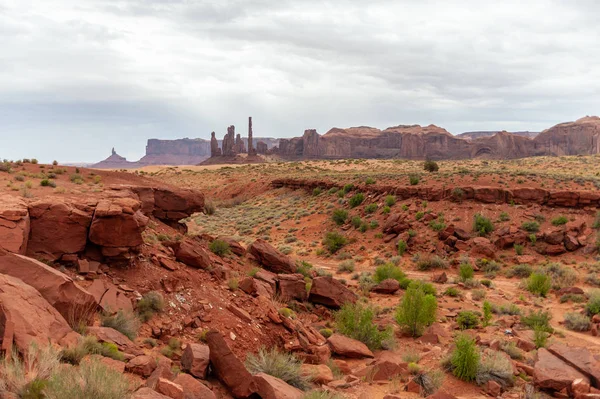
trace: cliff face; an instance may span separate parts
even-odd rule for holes
[[[187,165],[197,164],[210,157],[211,148],[209,140],[199,139],[190,139],[186,138],[177,140],[167,140],[149,139],[146,148],[146,155],[138,161],[141,164],[164,164]]]
[[[490,137],[501,132],[499,131],[474,131],[470,132],[466,132],[458,134],[454,137],[470,140],[486,137]],[[540,132],[520,131],[518,132],[511,132],[511,134],[527,137],[532,139],[536,137]]]
[[[394,158],[439,160],[444,159],[462,159],[482,157],[487,158],[517,158],[538,155],[558,155],[595,154],[600,153],[600,117],[586,117],[575,122],[560,124],[541,133],[532,139],[530,132],[510,133],[504,131],[491,134],[479,134],[465,138],[454,136],[444,129],[433,125],[423,127],[418,125],[402,125],[381,130],[369,127],[358,127],[346,129],[334,128],[320,136],[315,130],[306,130],[302,137],[280,140],[279,155],[289,158],[325,159],[348,158]]]

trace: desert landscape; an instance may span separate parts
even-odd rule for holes
[[[0,164],[0,334],[3,360],[0,364],[1,397],[196,398],[471,398],[475,397],[530,398],[553,397],[594,398],[600,396],[600,264],[598,258],[600,219],[600,163],[596,155],[499,159],[429,161],[354,159],[197,166],[153,166],[127,171],[90,169],[38,163],[34,158]]]

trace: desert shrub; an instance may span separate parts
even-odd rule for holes
[[[551,285],[553,289],[559,290],[566,287],[572,287],[577,281],[577,274],[574,270],[567,266],[562,265],[558,263],[551,263],[544,266],[539,269],[540,272],[550,277],[551,279]]]
[[[399,240],[397,245],[398,253],[401,256],[403,256],[406,251],[407,247],[407,243],[403,240]]]
[[[353,227],[358,228],[360,227],[362,223],[363,223],[361,218],[359,216],[355,216],[351,219],[351,223]]]
[[[345,185],[344,186],[342,190],[346,194],[352,190],[354,189],[354,185],[350,183]]]
[[[424,170],[428,171],[429,172],[436,172],[439,170],[439,166],[435,161],[427,160],[424,163]]]
[[[600,314],[600,290],[592,290],[588,295],[589,297],[588,302],[586,306],[586,310],[588,314],[588,315],[592,316],[598,314]]]
[[[514,381],[513,368],[511,361],[504,356],[499,352],[491,350],[485,351],[478,364],[475,381],[480,385],[484,385],[489,381],[494,381],[504,388],[504,389],[513,385]]]
[[[476,379],[480,356],[479,351],[474,340],[468,336],[460,333],[455,340],[455,349],[451,355],[450,362],[453,374],[459,379],[467,381],[472,381]]]
[[[150,291],[142,296],[142,298],[137,302],[136,310],[141,321],[145,322],[151,319],[154,314],[162,311],[165,305],[163,295],[156,291]]]
[[[413,174],[409,176],[409,181],[410,185],[415,185],[419,184],[420,179],[418,175]]]
[[[488,279],[483,279],[479,282],[481,282],[481,284],[489,288],[492,286],[492,281]]]
[[[387,263],[383,265],[378,267],[377,267],[374,274],[373,279],[377,284],[387,279],[393,279],[399,282],[406,278],[405,273],[397,266],[392,263]]]
[[[355,263],[353,260],[349,259],[340,263],[338,270],[340,272],[353,272],[355,267]]]
[[[0,172],[3,172],[10,173],[11,169],[12,169],[11,165],[7,162],[3,162],[1,163],[0,164]]]
[[[447,227],[446,226],[443,215],[439,215],[437,219],[430,221],[429,225],[431,229],[438,232],[445,229]]]
[[[547,275],[537,272],[533,272],[529,277],[527,281],[527,285],[526,286],[528,291],[535,295],[545,297],[549,291],[551,287],[551,278]]]
[[[215,239],[210,243],[209,248],[213,253],[217,255],[222,257],[226,255],[230,252],[230,248],[228,243],[225,241],[219,239]]]
[[[549,312],[545,312],[541,310],[535,311],[530,311],[528,315],[521,315],[521,323],[533,330],[537,328],[541,329],[548,332],[554,332],[550,324],[551,316]]]
[[[575,331],[586,331],[590,329],[591,322],[589,317],[580,313],[574,312],[569,312],[564,315],[564,324],[567,329]]]
[[[533,271],[532,267],[526,264],[519,264],[521,265],[516,265],[506,271],[506,277],[510,278],[512,277],[527,278],[531,275]]]
[[[387,195],[385,198],[385,202],[386,206],[390,207],[394,205],[396,202],[396,196],[392,195]]]
[[[439,390],[443,383],[445,378],[445,374],[440,370],[432,370],[425,372],[419,372],[413,379],[416,383],[420,385],[421,389],[421,395],[424,397],[428,397],[433,394]]]
[[[346,210],[342,209],[335,209],[332,215],[332,220],[338,225],[342,225],[347,222],[346,221],[348,217],[348,213]]]
[[[48,179],[44,179],[40,181],[40,186],[45,187],[50,187],[54,188],[56,187],[56,183],[53,181]]]
[[[542,327],[535,327],[534,330],[534,343],[537,349],[538,348],[545,347],[548,337],[548,332]]]
[[[509,221],[510,219],[510,217],[508,213],[506,212],[501,212],[501,214],[499,216],[499,220],[504,222],[505,221]]]
[[[331,254],[336,253],[340,249],[346,245],[348,241],[347,241],[346,237],[339,233],[335,232],[328,232],[325,237],[323,241],[324,246],[328,249]]]
[[[423,332],[424,328],[432,324],[435,320],[437,309],[437,301],[434,295],[425,293],[424,283],[419,281],[414,281],[409,284],[400,304],[397,308],[395,318],[398,324],[413,336],[420,336]]]
[[[520,315],[521,313],[521,309],[515,304],[510,303],[512,304],[508,305],[504,305],[498,306],[494,304],[492,304],[492,312],[496,314],[505,315],[503,314],[512,315]]]
[[[46,381],[53,375],[60,365],[60,354],[50,345],[45,347],[41,347],[33,343],[28,347],[23,355],[23,358],[19,357],[18,351],[14,350],[11,357],[4,359],[0,359],[0,396],[13,397],[9,394],[13,394],[20,398],[44,398],[41,394],[38,397],[33,395],[41,392],[45,386]]]
[[[481,236],[485,236],[489,234],[493,231],[494,227],[492,221],[487,217],[479,213],[474,215],[473,231]]]
[[[319,330],[319,333],[325,338],[329,338],[332,334],[333,336],[333,331],[331,329],[327,328],[322,328],[324,329]]]
[[[426,255],[424,256],[419,256],[419,259],[417,261],[417,269],[421,271],[442,268],[447,268],[448,264],[446,260],[436,255]]]
[[[364,199],[364,194],[360,193],[357,193],[349,199],[349,206],[353,208],[358,206],[363,203]]]
[[[484,301],[482,306],[483,310],[483,323],[484,327],[489,325],[491,321],[493,316],[491,303],[487,301]]]
[[[305,394],[302,398],[303,399],[344,399],[346,398],[342,395],[335,392],[323,390],[314,390]]]
[[[595,219],[592,225],[592,228],[596,229],[600,229],[600,211],[598,211],[596,215]]]
[[[214,202],[210,199],[208,199],[205,201],[204,212],[208,215],[214,215],[216,211],[216,206]]]
[[[78,173],[76,173],[70,176],[71,183],[79,184],[79,185],[84,183],[84,179],[83,176]]]
[[[161,350],[161,354],[166,357],[173,359],[176,354],[180,354],[181,348],[181,341],[175,338],[171,338],[168,342],[167,346],[163,347]]]
[[[47,388],[45,392],[47,399],[81,398],[100,399],[120,399],[128,397],[131,388],[130,381],[127,376],[109,367],[98,361],[93,360],[84,362],[79,367],[72,369],[62,369],[49,379]]]
[[[375,179],[374,179],[370,177],[369,177],[365,180],[365,184],[367,185],[371,185],[376,183]]]
[[[582,303],[586,301],[586,299],[584,295],[578,294],[564,294],[559,298],[560,303],[565,303],[570,301],[574,303]]]
[[[461,330],[470,329],[476,329],[479,325],[479,316],[475,312],[471,311],[462,311],[458,313],[457,322],[458,325]]]
[[[524,250],[524,246],[519,244],[514,244],[514,248],[517,255],[522,255]]]
[[[446,295],[452,297],[456,297],[460,296],[460,291],[455,287],[448,287],[444,293],[444,295]]]
[[[297,315],[296,314],[293,310],[286,307],[285,307],[278,309],[278,313],[282,316],[291,319],[296,319]]]
[[[538,222],[534,221],[527,221],[523,223],[522,222],[521,228],[530,233],[535,233],[539,231],[540,226]]]
[[[374,213],[377,209],[378,208],[377,204],[373,203],[374,204],[370,204],[365,207],[365,212],[368,213]]]
[[[390,207],[386,205],[382,209],[382,213],[385,214],[389,214],[391,210]]]
[[[358,278],[359,287],[363,292],[367,293],[376,285],[372,277],[369,273],[363,272]]]
[[[317,187],[313,189],[312,194],[314,196],[318,196],[322,193],[322,189],[319,187]]]
[[[378,326],[374,323],[375,311],[372,307],[363,305],[359,303],[354,304],[346,303],[334,314],[337,329],[340,333],[354,339],[362,342],[372,350],[380,349],[385,341],[390,339],[393,333],[391,329],[387,328],[382,331],[379,330]]]
[[[536,237],[535,233],[533,233],[529,235],[529,239],[532,245],[535,245],[537,241],[537,235]]]
[[[591,285],[600,287],[600,275],[599,277],[598,273],[589,273],[585,278],[585,282]]]
[[[77,345],[65,348],[60,353],[60,357],[61,361],[75,365],[79,364],[84,357],[91,354],[95,354],[121,361],[124,361],[124,354],[120,352],[117,346],[111,343],[99,343],[96,337],[92,336],[85,336],[80,338]]]
[[[464,282],[469,279],[473,278],[474,274],[474,271],[472,266],[468,263],[464,262],[459,265],[459,273],[460,281]]]
[[[486,291],[482,289],[476,289],[471,292],[471,296],[473,300],[478,301],[479,301],[485,298],[486,296]]]
[[[452,190],[451,195],[453,199],[460,202],[464,199],[465,193],[462,189],[457,187]]]
[[[511,359],[518,360],[522,360],[524,357],[523,351],[517,347],[515,341],[502,341],[500,344],[500,349],[507,354],[508,354]]]
[[[552,225],[557,226],[563,225],[567,223],[568,221],[567,217],[566,217],[562,215],[555,218],[551,220]]]
[[[140,324],[139,320],[136,315],[130,312],[119,310],[116,314],[112,315],[108,314],[103,314],[101,317],[101,326],[105,327],[109,327],[114,329],[120,332],[132,340],[136,338]]]

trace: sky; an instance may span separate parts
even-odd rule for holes
[[[255,137],[294,137],[313,127],[323,134],[332,127],[371,126],[381,128],[403,124],[439,125],[454,134],[477,130],[539,131],[557,124],[600,113],[600,2],[593,0],[464,1],[395,0],[337,0],[0,0],[0,159],[38,158],[41,162],[96,162],[109,156],[112,147],[132,161],[144,156],[146,139],[209,138],[212,130],[222,139],[228,125],[236,125],[236,133],[247,134],[247,117],[252,115]]]

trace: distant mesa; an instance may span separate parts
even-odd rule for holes
[[[574,122],[561,123],[539,133],[533,132],[480,131],[463,133],[455,136],[439,126],[399,125],[382,130],[366,126],[347,128],[333,128],[321,136],[315,129],[307,129],[301,137],[282,139],[253,137],[251,116],[248,125],[248,138],[235,133],[235,126],[229,126],[223,140],[218,140],[214,131],[211,135],[211,140],[197,139],[160,140],[148,139],[145,156],[136,162],[130,162],[113,151],[111,157],[91,167],[109,169],[142,167],[148,165],[184,165],[263,162],[265,154],[285,160],[362,158],[397,158],[419,160],[467,159],[476,158],[505,159],[535,156],[591,155],[600,153],[600,117],[587,116]]]

